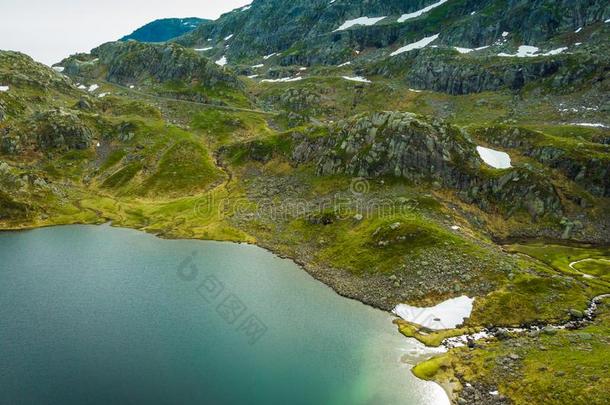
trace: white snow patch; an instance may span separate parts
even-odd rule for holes
[[[449,329],[454,328],[464,322],[464,319],[469,317],[472,311],[474,299],[466,296],[450,299],[439,304],[433,307],[420,308],[411,306],[406,304],[399,304],[394,308],[393,313],[406,321],[414,323],[434,330]]]
[[[276,53],[272,53],[263,57],[264,60],[267,60],[272,57],[278,54]]]
[[[421,90],[420,90],[409,88],[409,91],[417,93],[421,93],[423,91]]]
[[[404,22],[411,19],[416,18],[441,5],[447,2],[449,0],[441,0],[437,2],[432,4],[431,5],[417,11],[411,13],[405,14],[402,15],[397,21],[400,23]]]
[[[568,47],[561,47],[547,52],[542,55],[544,56],[548,56],[557,55],[562,53],[567,50],[568,50]]]
[[[203,52],[213,49],[213,47],[206,47],[204,48],[195,48],[194,50],[198,52]]]
[[[226,41],[230,40],[234,35],[235,34],[231,34],[226,37],[223,39]]]
[[[226,56],[223,56],[223,57],[216,61],[215,63],[219,66],[225,66],[227,64],[227,60]]]
[[[273,79],[264,79],[260,81],[262,82],[275,83],[290,82],[299,81],[303,79],[302,77],[296,77],[292,78],[288,77],[287,78]]]
[[[578,29],[573,32],[578,33],[582,30],[582,27],[579,27]]]
[[[460,230],[460,227],[456,225],[452,226],[451,225],[451,229],[455,231]]]
[[[84,85],[78,85],[78,89],[85,90],[88,88]]]
[[[416,42],[407,45],[400,48],[391,54],[391,56],[395,56],[412,50],[424,48],[425,47],[436,40],[440,36],[437,34],[432,36],[424,38]]]
[[[463,54],[467,54],[473,51],[474,49],[469,48],[455,47],[454,47],[458,52]]]
[[[599,123],[572,123],[571,125],[583,126],[586,127],[605,128],[609,128],[609,127],[603,124]]]
[[[333,31],[334,32],[346,30],[354,26],[362,25],[367,26],[371,26],[384,19],[387,18],[386,16],[373,18],[364,16],[366,17],[360,17],[355,19],[349,20],[344,23],[340,27]]]
[[[455,49],[460,53],[465,54],[472,53],[470,52],[482,50],[487,48],[490,46],[483,46],[481,47],[476,48],[472,49],[473,48],[454,47],[454,49]]]
[[[134,89],[136,87],[134,85],[130,85],[129,87],[130,89]]]
[[[0,86],[0,92],[8,92],[9,90],[9,86]]]
[[[259,64],[251,66],[253,68],[259,68],[264,67],[264,64]]]
[[[481,146],[477,146],[477,151],[482,160],[488,165],[497,169],[506,169],[512,167],[511,162],[511,158],[507,153],[487,148]]]
[[[98,96],[98,98],[103,98],[109,94],[110,93],[103,92],[105,93],[100,93]]]
[[[341,68],[339,67],[344,67],[350,65],[351,65],[351,61],[350,61],[343,63],[337,66],[337,67]]]
[[[91,84],[93,85],[89,86],[88,90],[89,92],[93,92],[97,90],[98,88],[99,90],[99,85],[95,84]]]
[[[253,75],[246,76],[250,79],[253,79],[259,77],[259,75],[257,74],[255,74]]]
[[[521,45],[518,50],[516,54],[510,54],[502,53],[498,54],[498,56],[505,57],[533,57],[537,56],[536,54],[539,50],[539,48],[534,46],[525,45]]]
[[[505,38],[509,35],[509,32],[504,31],[502,34],[502,37]]]
[[[52,67],[53,70],[59,73],[62,73],[65,69],[64,67],[60,66],[56,66]]]
[[[349,81],[353,81],[367,83],[372,83],[371,81],[363,77],[359,76],[349,77],[351,76],[342,76],[342,78]]]
[[[562,53],[568,49],[568,47],[563,47],[548,51],[542,54],[538,53],[540,51],[538,47],[526,45],[521,45],[516,54],[512,54],[502,53],[498,54],[498,56],[505,57],[529,57],[550,56],[557,55]]]

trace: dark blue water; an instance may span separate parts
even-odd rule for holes
[[[13,233],[0,233],[0,403],[7,404],[440,404],[448,403],[440,387],[414,378],[406,361],[427,352],[420,345],[397,334],[389,315],[341,297],[291,263],[254,246],[195,241],[166,241],[143,233],[106,226],[68,226]]]

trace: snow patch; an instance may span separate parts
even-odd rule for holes
[[[521,45],[516,54],[512,54],[502,53],[498,54],[498,56],[505,57],[529,57],[550,56],[557,55],[562,53],[568,49],[567,47],[558,48],[541,54],[537,53],[540,51],[538,47],[526,45]]]
[[[400,17],[396,20],[400,23],[404,22],[408,20],[416,18],[441,5],[447,2],[449,0],[441,0],[437,2],[417,11],[411,13],[405,14],[404,14]]]
[[[488,165],[497,169],[506,169],[512,167],[511,162],[511,158],[507,153],[487,148],[481,146],[477,146],[477,151],[482,160]]]
[[[0,86],[0,92],[8,92],[9,90],[9,86]]]
[[[339,67],[344,67],[352,64],[351,63],[350,61],[347,62],[343,63],[337,66],[337,67],[341,68]]]
[[[470,52],[482,50],[487,48],[490,46],[482,46],[484,47],[473,48],[475,49],[470,48],[456,47],[453,48],[456,50],[460,53],[465,54],[472,53]]]
[[[223,56],[223,57],[216,61],[215,63],[219,66],[225,66],[227,64],[227,60],[226,56]]]
[[[600,123],[572,123],[571,125],[583,126],[585,127],[604,128],[609,128],[608,126]]]
[[[205,48],[195,48],[194,50],[198,52],[203,52],[213,49],[213,47],[207,47]]]
[[[412,50],[424,48],[425,47],[436,40],[440,36],[437,34],[432,36],[424,38],[416,42],[412,43],[400,48],[391,54],[391,56],[395,56]]]
[[[99,85],[95,84],[91,84],[93,85],[89,86],[88,90],[89,92],[93,92],[97,90],[98,88],[99,90]]]
[[[60,66],[56,66],[52,67],[53,70],[59,73],[62,73],[65,69],[64,67]]]
[[[463,323],[465,318],[469,317],[472,311],[474,299],[466,296],[450,299],[439,304],[433,307],[423,307],[425,308],[416,307],[405,304],[399,304],[394,308],[393,313],[406,321],[420,325],[434,330],[451,329]]]
[[[355,19],[349,20],[344,23],[340,27],[333,31],[334,32],[346,30],[352,27],[361,25],[366,26],[371,26],[384,19],[387,18],[386,16],[373,18],[364,16],[366,17],[360,17]]]
[[[290,82],[299,81],[303,79],[302,77],[296,77],[292,78],[288,77],[287,78],[273,79],[264,79],[260,81],[262,82],[273,83],[277,83]]]
[[[371,81],[363,77],[359,76],[349,77],[351,76],[342,76],[343,79],[350,81],[360,82],[367,83],[372,83]]]

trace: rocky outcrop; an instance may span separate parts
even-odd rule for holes
[[[608,145],[597,144],[583,140],[567,139],[559,140],[542,133],[524,128],[507,126],[496,126],[485,128],[474,129],[475,134],[491,144],[520,150],[522,154],[533,158],[545,165],[560,171],[569,179],[575,182],[594,195],[600,197],[610,197],[610,150]]]
[[[441,33],[441,43],[469,47],[477,47],[491,44],[499,38],[503,31],[518,33],[523,43],[537,43],[547,40],[560,32],[573,31],[579,27],[603,21],[610,13],[610,8],[606,1],[600,0],[512,0],[507,2],[498,0],[452,0],[435,9],[424,17],[401,23],[397,21],[401,15],[419,10],[436,2],[436,0],[375,0],[357,1],[297,0],[288,2],[281,0],[258,0],[247,9],[237,9],[212,22],[204,24],[189,34],[177,39],[179,43],[189,46],[215,45],[233,59],[266,55],[275,52],[315,49],[318,55],[310,54],[310,59],[321,60],[324,53],[338,42],[353,49],[356,45],[359,49],[387,47],[412,34]],[[385,20],[371,27],[363,27],[342,31],[336,31],[344,22],[364,16],[373,17],[387,16]],[[232,35],[229,49],[223,49],[228,35]]]
[[[527,166],[506,170],[494,170],[484,166],[476,151],[476,145],[463,131],[440,121],[428,120],[410,113],[385,112],[357,116],[339,123],[329,128],[328,136],[293,135],[293,162],[314,162],[319,175],[345,174],[360,177],[396,176],[416,182],[427,182],[437,186],[454,189],[466,202],[476,204],[486,211],[498,211],[510,216],[519,210],[527,210],[534,219],[548,214],[559,215],[562,211],[561,201],[552,184],[540,173]]]
[[[581,85],[589,81],[603,80],[607,74],[603,58],[589,55],[562,55],[533,58],[506,58],[494,56],[482,56],[474,58],[469,56],[459,56],[457,51],[431,48],[391,58],[376,63],[367,68],[367,75],[379,74],[390,77],[401,77],[413,88],[430,90],[460,95],[505,89],[520,90],[528,84],[550,78],[549,86],[557,91],[569,90],[569,86]]]
[[[242,84],[234,75],[218,66],[213,62],[194,51],[175,44],[146,44],[133,41],[127,42],[114,42],[105,44],[91,51],[91,55],[77,55],[61,62],[67,74],[94,79],[103,76],[106,80],[124,85],[136,83],[151,83],[175,81],[212,87],[220,84],[235,88],[241,88]]]
[[[37,114],[34,118],[32,124],[32,131],[36,136],[36,141],[39,148],[43,150],[54,149],[86,149],[90,147],[93,139],[93,132],[76,114],[58,109]]]

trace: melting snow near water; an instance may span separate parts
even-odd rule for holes
[[[511,158],[507,153],[487,148],[481,146],[477,146],[477,151],[484,162],[490,166],[499,169],[506,169],[512,167],[511,162]]]
[[[433,307],[416,307],[405,304],[399,304],[394,308],[393,313],[406,321],[420,325],[433,330],[449,329],[454,328],[464,322],[464,319],[469,317],[472,311],[474,299],[466,296],[450,299],[439,304]]]

